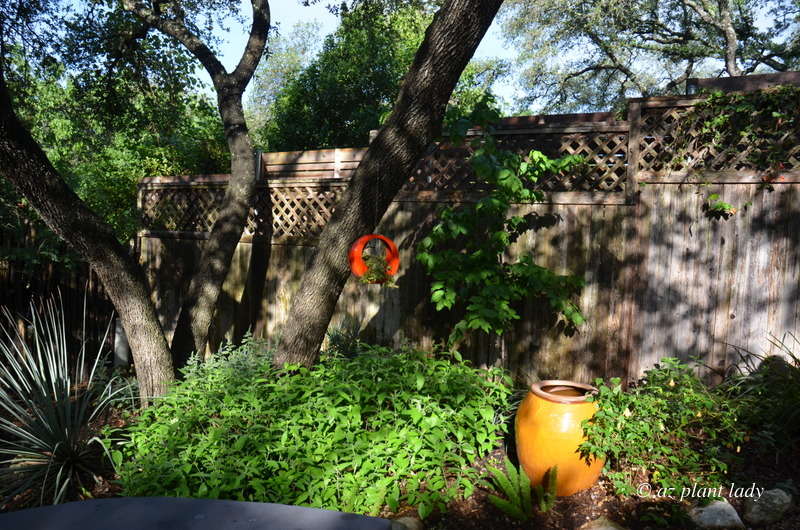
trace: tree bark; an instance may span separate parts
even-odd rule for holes
[[[278,369],[290,364],[314,365],[318,357],[319,350],[343,287],[349,276],[347,253],[352,242],[359,237],[372,232],[416,164],[440,131],[447,103],[460,76],[496,15],[503,0],[448,0],[436,14],[402,84],[394,109],[370,146],[330,219],[309,262],[291,306],[273,363]]]
[[[66,184],[40,147],[24,127],[14,112],[0,60],[0,171],[32,205],[47,224],[82,256],[96,271],[116,309],[128,336],[137,372],[141,395],[146,398],[163,395],[167,385],[174,377],[172,360],[166,341],[139,265],[117,239],[112,228],[103,222]]]
[[[231,180],[210,238],[202,254],[199,271],[192,280],[181,314],[183,325],[175,334],[184,339],[173,342],[171,351],[157,316],[146,280],[137,262],[117,240],[112,228],[104,223],[66,184],[40,147],[20,122],[13,110],[13,103],[6,85],[0,59],[0,171],[30,202],[45,222],[94,268],[119,314],[130,343],[142,395],[147,398],[163,395],[169,382],[175,378],[173,354],[182,365],[191,351],[200,351],[206,342],[216,302],[247,218],[255,184],[254,152],[245,121],[242,105],[242,95],[263,53],[270,24],[268,0],[252,0],[253,20],[250,36],[240,62],[232,73],[228,73],[207,46],[185,26],[182,18],[162,18],[158,2],[152,9],[135,0],[124,0],[125,7],[154,27],[180,41],[199,59],[211,75],[218,98],[218,104],[231,154]]]
[[[157,6],[152,9],[135,0],[123,0],[125,8],[163,33],[180,41],[203,65],[211,77],[217,96],[217,102],[231,155],[231,176],[215,223],[202,252],[197,272],[193,276],[183,300],[171,346],[175,366],[183,366],[193,352],[204,352],[216,305],[233,256],[244,229],[255,188],[256,170],[253,145],[248,130],[243,110],[242,97],[263,53],[270,25],[270,12],[267,0],[252,0],[253,20],[248,41],[239,63],[232,73],[228,73],[214,54],[184,23],[182,18],[168,18],[162,15]]]

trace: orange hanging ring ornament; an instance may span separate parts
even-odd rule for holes
[[[383,284],[396,274],[399,269],[400,262],[398,249],[392,240],[384,236],[377,234],[369,234],[360,238],[354,242],[349,251],[349,265],[353,274],[360,278],[369,274],[364,283]],[[384,270],[380,271],[371,270],[370,266],[364,258],[363,252],[367,244],[373,240],[378,240],[382,242],[386,249]]]

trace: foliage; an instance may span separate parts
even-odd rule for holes
[[[730,93],[714,92],[694,105],[679,124],[673,149],[677,155],[688,150],[699,153],[688,165],[690,171],[715,170],[735,163],[736,167],[746,165],[762,173],[765,186],[781,177],[781,171],[795,166],[792,154],[797,148],[800,119],[800,86],[777,86],[772,88],[740,93]],[[673,166],[682,164],[676,157]],[[744,159],[744,164],[738,161]]]
[[[255,73],[249,93],[246,109],[248,125],[253,132],[254,142],[263,151],[268,150],[269,141],[261,136],[262,132],[272,127],[270,123],[275,119],[275,105],[283,88],[291,84],[312,62],[322,46],[321,25],[315,21],[298,23],[287,33],[271,33],[266,52]]]
[[[326,334],[327,344],[325,349],[331,352],[347,357],[353,357],[358,354],[360,347],[359,343],[360,325],[356,320],[346,321],[338,326],[330,326]]]
[[[608,385],[601,379],[597,379],[599,409],[592,420],[583,422],[588,439],[581,447],[582,452],[606,458],[605,474],[612,482],[618,494],[641,493],[642,484],[648,481],[653,493],[681,491],[681,487],[699,483],[721,484],[748,434],[742,420],[748,414],[747,401],[731,399],[723,389],[709,390],[688,365],[675,358],[663,358],[661,364],[646,372],[639,384],[624,392],[617,377]]]
[[[734,76],[767,71],[790,71],[798,68],[800,55],[795,0],[753,0],[737,2],[698,2],[687,0],[582,0],[566,3],[556,0],[508,0],[501,15],[505,36],[518,47],[525,107],[554,112],[596,111],[620,108],[629,97],[646,97],[679,93],[687,78],[702,77]]]
[[[371,254],[367,254],[362,257],[364,262],[367,267],[367,271],[359,278],[359,283],[370,284],[376,283],[386,287],[396,287],[394,280],[394,276],[390,274],[391,267],[389,262],[384,256],[375,256]]]
[[[546,474],[544,483],[532,488],[529,477],[521,466],[518,470],[506,456],[505,463],[506,473],[492,466],[486,466],[492,475],[496,487],[506,498],[504,499],[490,493],[489,498],[490,502],[511,517],[523,521],[529,520],[532,515],[534,506],[532,496],[536,501],[536,507],[542,512],[547,512],[553,507],[556,499],[558,466],[554,466]]]
[[[533,513],[533,505],[531,497],[531,485],[530,480],[523,468],[517,469],[506,456],[505,463],[506,473],[492,466],[486,466],[492,475],[496,487],[506,498],[504,499],[492,494],[488,497],[490,502],[507,514],[521,521],[527,521]]]
[[[83,490],[90,485],[83,480],[96,476],[94,466],[102,454],[102,444],[91,427],[92,420],[100,414],[114,396],[109,383],[98,382],[99,351],[93,360],[87,358],[84,344],[75,352],[70,350],[70,336],[64,322],[63,308],[51,300],[40,315],[32,305],[32,339],[27,344],[19,333],[10,333],[8,329],[16,329],[16,320],[6,309],[4,315],[10,328],[3,327],[3,339],[0,343],[0,365],[3,369],[0,379],[0,431],[3,435],[0,445],[0,453],[4,458],[0,465],[0,507],[18,495],[23,495],[14,501],[22,505],[56,504],[62,502],[69,490]]]
[[[274,55],[270,54],[257,73],[256,86],[248,106],[256,121],[253,127],[261,148],[270,151],[296,150],[341,147],[360,147],[368,145],[370,131],[378,129],[396,101],[400,84],[410,65],[432,17],[436,2],[353,2],[351,6],[337,10],[341,20],[340,28],[326,38],[319,54],[311,61],[315,46],[313,29],[299,25],[287,38],[279,38],[274,41]],[[463,72],[449,104],[470,110],[482,98],[491,94],[494,83],[509,74],[509,63],[498,59],[491,58],[471,61]]]
[[[800,443],[800,409],[797,405],[800,401],[800,353],[800,339],[791,333],[779,338],[771,335],[769,342],[773,349],[773,354],[751,352],[741,348],[733,347],[740,359],[734,372],[728,375],[722,386],[727,389],[733,399],[748,402],[749,412],[743,419],[755,440],[772,453],[779,453]]]
[[[544,483],[535,487],[533,490],[534,496],[536,498],[538,507],[541,512],[548,512],[554,505],[556,498],[558,474],[558,466],[557,464],[550,468],[546,474]]]
[[[726,219],[735,214],[740,209],[732,205],[721,200],[719,194],[710,194],[703,205],[702,208],[708,218],[724,218]]]
[[[513,204],[529,203],[541,200],[542,194],[532,186],[540,176],[567,170],[580,160],[576,156],[552,160],[537,151],[532,151],[525,157],[501,148],[491,134],[486,117],[493,114],[485,108],[479,108],[475,115],[484,113],[482,134],[472,140],[473,154],[470,161],[478,179],[487,185],[488,193],[474,204],[457,208],[444,207],[440,213],[440,219],[417,247],[417,259],[433,277],[431,299],[437,310],[451,309],[459,303],[466,306],[465,315],[455,326],[449,340],[451,344],[473,330],[503,334],[519,316],[513,306],[514,302],[535,296],[544,298],[552,308],[563,316],[568,325],[580,325],[584,319],[570,297],[584,285],[582,280],[573,276],[562,276],[534,263],[530,255],[522,254],[513,262],[507,257],[514,241],[529,228],[527,218],[509,213]],[[451,139],[455,144],[464,137],[471,121],[459,120],[453,124]]]
[[[139,213],[137,207],[137,183],[144,177],[167,175],[219,173],[229,166],[229,157],[219,115],[207,97],[192,92],[173,94],[151,86],[146,92],[122,80],[106,79],[87,86],[73,76],[67,75],[62,65],[53,65],[43,76],[35,80],[18,79],[25,89],[16,84],[12,87],[18,94],[16,109],[22,121],[45,151],[53,165],[82,199],[109,224],[115,229],[121,241],[129,240],[139,228]],[[108,101],[108,90],[118,93],[125,92],[129,98],[125,103]]]
[[[351,512],[377,514],[384,505],[396,511],[402,502],[417,506],[422,518],[461,493],[468,495],[475,489],[476,473],[467,464],[491,451],[501,439],[509,389],[507,377],[499,369],[473,370],[456,355],[431,355],[412,350],[394,351],[386,348],[361,345],[353,359],[328,353],[312,371],[298,366],[280,373],[270,368],[270,355],[249,335],[240,347],[233,348],[205,363],[194,363],[185,370],[184,378],[158,405],[145,411],[131,428],[129,444],[114,454],[121,463],[121,479],[126,495],[190,496],[305,505]]]
[[[413,6],[401,9],[392,9],[380,2],[366,2],[350,10],[341,12],[341,25],[337,31],[325,39],[321,53],[292,81],[283,87],[275,99],[272,109],[273,119],[258,133],[269,151],[298,150],[340,147],[360,147],[368,144],[369,131],[379,127],[383,116],[391,109],[396,99],[400,83],[423,37],[425,28],[431,17],[431,12],[419,10]]]

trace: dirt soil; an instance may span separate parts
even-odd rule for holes
[[[520,522],[508,516],[494,506],[488,499],[488,495],[495,492],[486,487],[478,487],[469,498],[450,502],[446,513],[433,512],[423,523],[426,530],[487,529],[497,530],[508,529],[564,530],[577,530],[590,521],[605,517],[631,530],[640,530],[662,528],[684,529],[692,526],[690,520],[684,515],[690,506],[688,502],[661,501],[640,497],[625,497],[614,495],[611,486],[601,477],[600,481],[590,488],[568,497],[561,497],[557,499],[553,508],[545,513],[535,512],[532,519],[526,522]],[[739,484],[755,484],[760,488],[772,489],[779,483],[785,483],[791,479],[796,487],[800,478],[800,447],[776,460],[776,456],[759,452],[755,447],[743,448],[743,462],[739,469],[734,470],[734,476],[743,477]],[[791,512],[779,522],[772,525],[759,527],[747,526],[766,530],[800,530],[800,505],[795,494],[795,504]],[[475,465],[483,477],[490,477],[486,464],[503,470],[506,454],[504,449],[498,449]],[[744,499],[731,497],[727,486],[723,494],[742,516]],[[415,516],[414,510],[405,510],[400,515]],[[508,455],[514,463],[515,455]]]

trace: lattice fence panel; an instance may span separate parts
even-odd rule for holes
[[[318,238],[327,222],[330,218],[340,197],[344,190],[344,185],[333,186],[323,184],[313,185],[274,185],[270,187],[270,193],[272,205],[272,241],[308,240]],[[260,192],[265,193],[263,187]]]
[[[314,239],[318,237],[333,212],[335,205],[344,189],[344,183],[332,180],[331,182],[272,182],[269,188],[264,185],[257,186],[253,205],[243,235],[260,236],[271,235],[273,241],[280,242]],[[218,216],[218,207],[226,190],[223,183],[212,186],[179,188],[172,186],[150,186],[141,191],[142,220],[144,229],[157,232],[163,231],[193,233],[209,232]]]
[[[226,188],[219,186],[212,187],[165,187],[149,188],[142,191],[141,203],[142,207],[142,222],[145,229],[157,231],[196,232],[205,232],[210,230],[216,220],[218,213],[217,205],[221,202]]]
[[[425,158],[415,167],[408,181],[401,187],[400,194],[406,195],[422,192],[442,193],[447,192],[470,193],[482,193],[486,187],[477,181],[474,173],[468,163],[468,159],[473,152],[469,145],[457,146],[447,143],[443,143],[436,146],[431,147]]]
[[[758,146],[744,141],[740,131],[729,125],[716,129],[713,135],[707,132],[707,124],[715,117],[690,105],[646,107],[642,109],[641,125],[642,135],[639,147],[638,170],[648,172],[723,171],[766,170],[756,162],[769,150],[779,146],[787,150],[788,155],[783,163],[782,169],[790,170],[800,167],[800,149],[798,145],[798,130],[789,130],[772,132],[766,131],[759,132]]]
[[[570,155],[580,156],[584,161],[568,172],[561,174],[553,174],[539,181],[535,187],[549,192],[570,191],[590,191],[623,192],[625,189],[628,131],[621,128],[618,130],[594,131],[568,130],[546,134],[507,136],[500,136],[502,145],[523,155],[527,160],[529,151],[537,150],[552,158]]]
[[[623,192],[625,187],[627,159],[627,129],[621,126],[619,131],[587,131],[565,132],[557,130],[549,134],[530,133],[503,134],[502,130],[494,134],[502,147],[517,152],[529,161],[528,154],[535,149],[550,157],[559,157],[569,154],[581,156],[585,161],[566,174],[550,175],[536,183],[533,188],[548,191],[592,191]],[[410,194],[418,192],[454,192],[479,194],[486,192],[486,185],[478,181],[467,161],[474,151],[469,144],[460,147],[444,144],[431,149],[429,153],[415,169],[410,179],[401,189],[401,193]]]

